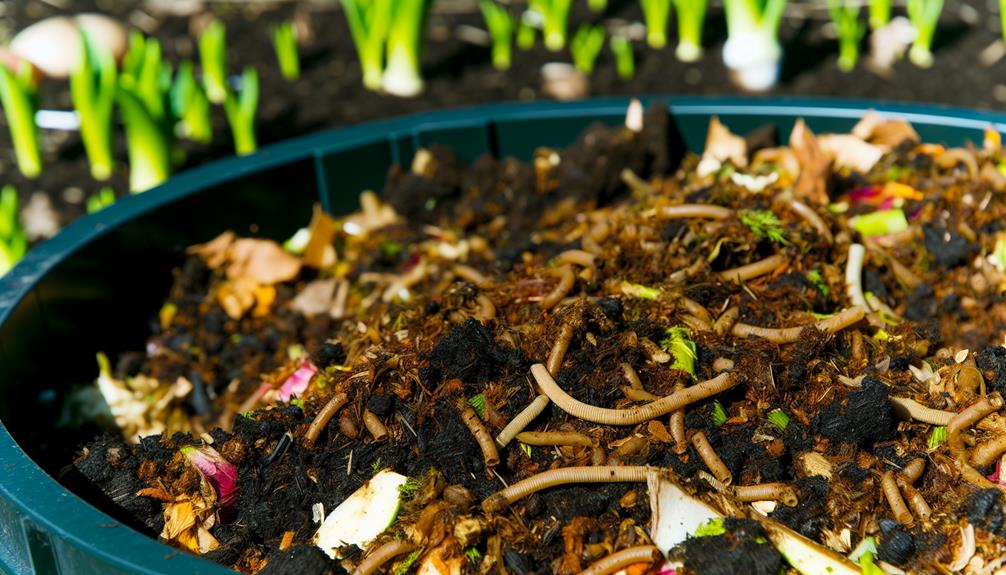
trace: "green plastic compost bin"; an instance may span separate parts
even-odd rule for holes
[[[465,161],[487,152],[529,159],[537,146],[568,146],[590,122],[622,123],[628,99],[607,99],[568,104],[497,105],[388,120],[307,136],[263,149],[254,155],[220,161],[180,174],[161,187],[117,202],[114,206],[76,221],[54,238],[38,246],[0,282],[0,552],[0,572],[13,574],[228,573],[224,568],[165,546],[113,519],[56,481],[83,438],[55,427],[63,396],[69,387],[95,378],[95,352],[143,349],[150,322],[170,288],[172,268],[181,263],[185,246],[208,240],[227,229],[282,240],[307,223],[315,202],[337,215],[352,209],[361,190],[381,189],[389,165],[408,162],[418,148],[436,143],[451,145]],[[1006,132],[1006,115],[936,107],[811,100],[762,100],[677,98],[669,106],[679,131],[689,149],[702,150],[709,118],[715,115],[740,134],[770,122],[786,135],[796,119],[803,116],[814,131],[848,131],[869,107],[911,122],[925,141],[955,145],[980,141],[986,125]]]

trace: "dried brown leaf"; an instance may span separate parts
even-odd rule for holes
[[[302,265],[300,260],[286,252],[280,245],[270,240],[243,238],[235,241],[228,247],[229,264],[226,271],[229,278],[233,280],[242,279],[248,279],[260,284],[269,285],[293,279],[299,274]]]
[[[290,308],[301,313],[306,316],[311,316],[328,313],[333,304],[337,283],[336,278],[321,278],[308,283],[300,293],[290,302]]]
[[[335,220],[322,210],[320,206],[316,203],[309,228],[310,238],[305,248],[303,259],[304,265],[320,269],[335,264],[335,253],[332,247],[332,242],[338,230]]]
[[[832,162],[830,157],[823,151],[817,138],[801,118],[797,120],[791,133],[789,142],[800,168],[794,191],[798,198],[814,204],[822,205],[828,203],[827,186],[827,181]]]
[[[867,142],[890,150],[905,142],[918,142],[922,140],[908,121],[893,119],[889,119],[874,111],[868,111],[852,130],[851,134]]]
[[[848,168],[863,173],[868,173],[884,154],[884,149],[879,146],[868,143],[857,137],[850,134],[825,134],[818,138],[819,144],[824,152],[832,158],[837,168]]]
[[[746,167],[748,163],[746,141],[741,137],[734,134],[714,116],[710,121],[707,134],[706,147],[697,169],[699,176],[706,176],[719,170],[723,163],[729,160],[736,167]]]

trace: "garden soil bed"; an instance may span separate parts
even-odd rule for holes
[[[515,49],[513,70],[498,72],[490,66],[488,48],[458,39],[460,26],[485,28],[476,2],[468,0],[439,0],[430,19],[423,58],[428,85],[424,95],[410,100],[376,95],[362,89],[353,43],[337,1],[295,3],[241,2],[185,2],[46,2],[30,0],[9,4],[2,20],[9,34],[43,17],[70,11],[100,10],[136,24],[161,40],[171,61],[195,56],[194,35],[211,11],[227,23],[232,73],[249,64],[259,68],[262,93],[259,115],[259,139],[261,145],[314,131],[407,113],[500,101],[527,101],[547,98],[541,91],[540,66],[549,61],[569,61],[568,52],[552,54],[539,45],[529,53]],[[948,0],[935,43],[935,67],[926,71],[900,61],[889,78],[868,71],[862,62],[852,74],[841,73],[835,65],[836,42],[826,35],[826,10],[810,10],[806,4],[794,5],[800,12],[808,12],[814,19],[788,18],[781,33],[786,55],[781,83],[772,95],[809,95],[939,103],[982,108],[998,108],[1006,98],[1006,59],[989,68],[977,64],[979,52],[998,38],[999,19],[990,2]],[[707,94],[737,94],[720,57],[726,29],[721,8],[714,5],[707,19],[705,60],[686,65],[674,59],[674,31],[667,48],[657,52],[636,41],[637,74],[630,82],[618,79],[609,49],[603,50],[591,82],[590,95]],[[37,192],[49,198],[58,225],[64,225],[84,212],[83,199],[103,186],[90,177],[79,138],[74,133],[48,132],[45,137],[47,167],[39,180],[27,181],[16,171],[5,125],[0,136],[0,179],[16,186],[24,202]],[[279,74],[270,42],[271,25],[295,16],[311,33],[303,52],[303,76],[294,83],[286,83]],[[185,144],[188,166],[233,153],[222,110],[216,109],[214,144],[207,147]],[[588,12],[584,2],[574,2],[573,27],[590,19],[621,18],[630,21],[642,21],[637,1],[611,0],[603,18]],[[70,109],[67,85],[57,81],[43,89],[43,107]],[[109,182],[120,196],[126,193],[127,180],[124,164]],[[192,13],[181,15],[159,13],[158,5]]]

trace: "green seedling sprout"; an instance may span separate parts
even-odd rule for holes
[[[376,91],[381,89],[384,65],[384,49],[391,18],[391,3],[387,0],[341,0],[357,51],[362,73],[364,86],[368,89]]]
[[[204,86],[209,100],[216,104],[222,104],[226,98],[228,66],[226,39],[226,28],[222,22],[215,20],[199,35],[198,46]]]
[[[948,435],[946,426],[937,426],[932,428],[930,435],[927,440],[928,449],[934,449],[942,443],[946,441]]]
[[[597,13],[602,12],[607,9],[608,4],[607,0],[588,0],[588,6],[591,11]]]
[[[527,51],[534,48],[536,32],[534,26],[522,18],[517,27],[516,34],[516,43],[519,49]]]
[[[155,39],[146,39],[139,31],[130,35],[129,49],[123,59],[122,71],[119,77],[116,101],[119,107],[125,129],[130,167],[130,190],[134,193],[142,192],[165,181],[170,176],[173,141],[173,120],[170,113],[171,68],[162,61],[160,43]]]
[[[647,42],[650,47],[656,49],[661,49],[667,44],[667,31],[669,18],[672,4],[671,0],[641,0],[641,5],[643,13],[647,36]]]
[[[829,14],[836,29],[839,41],[839,48],[838,65],[839,69],[845,72],[849,72],[853,70],[858,59],[860,42],[866,30],[866,24],[859,19],[860,7],[856,0],[828,0]]]
[[[243,155],[253,153],[257,148],[255,129],[255,119],[259,97],[259,84],[257,71],[253,68],[247,66],[242,75],[241,90],[238,96],[229,91],[225,100],[225,111],[231,128],[236,154]]]
[[[790,242],[786,237],[785,232],[778,217],[775,213],[769,210],[740,210],[738,214],[742,223],[751,230],[754,235],[760,238],[769,240],[782,245],[786,245]]]
[[[506,8],[499,5],[493,0],[482,0],[480,7],[488,30],[492,39],[491,53],[493,66],[499,70],[506,70],[511,67],[512,59],[512,44],[515,25],[515,20]]]
[[[567,38],[567,23],[570,11],[572,0],[531,0],[528,7],[542,17],[544,42],[547,49],[554,52],[560,51],[566,46]]]
[[[392,8],[386,49],[387,63],[382,80],[382,87],[387,93],[402,97],[413,97],[422,92],[424,86],[421,70],[421,51],[427,11],[431,0],[391,0]]]
[[[635,70],[634,51],[630,40],[624,36],[616,35],[611,37],[609,43],[616,62],[616,69],[620,78],[624,80],[631,80],[634,76]]]
[[[6,117],[19,169],[26,178],[37,178],[41,172],[42,166],[38,129],[34,119],[38,108],[38,86],[32,65],[25,60],[18,60],[17,71],[12,71],[0,64],[0,100]]]
[[[87,214],[93,214],[113,204],[116,200],[116,196],[112,188],[107,186],[100,189],[99,191],[87,198],[86,205]]]
[[[927,68],[932,66],[933,58],[931,47],[938,21],[943,8],[944,0],[907,0],[907,14],[916,32],[916,37],[909,51],[909,58],[911,62],[920,67]]]
[[[890,22],[892,10],[892,0],[869,0],[869,25],[872,30],[876,30],[884,27]]]
[[[109,51],[92,41],[86,31],[81,30],[81,59],[76,70],[70,75],[70,85],[72,101],[80,120],[80,133],[89,162],[92,176],[98,180],[108,180],[114,167],[112,134],[113,130],[112,116],[114,107],[117,81],[117,71],[115,59]]]
[[[28,245],[27,236],[20,219],[19,204],[17,194],[13,186],[5,185],[0,193],[0,276],[4,275],[25,255]]]
[[[782,49],[778,39],[778,32],[787,0],[725,0],[724,5],[728,28],[728,37],[724,47],[723,59],[726,66],[738,74],[738,79],[745,88],[753,90],[764,90],[770,88],[778,80],[779,66],[782,55]]]
[[[1005,43],[1006,41],[1006,0],[999,0],[998,4],[1000,13],[1001,27],[1001,34]],[[1001,173],[1002,172],[1001,163],[999,167]]]
[[[790,418],[783,410],[778,408],[770,411],[767,415],[768,421],[774,425],[780,432],[784,432],[788,426]]]
[[[174,116],[180,120],[181,135],[193,141],[201,143],[210,143],[212,139],[212,126],[210,104],[209,100],[195,76],[194,67],[192,61],[183,61],[179,66],[171,91],[171,105]]]
[[[595,63],[600,52],[604,45],[605,35],[604,27],[583,25],[576,32],[570,44],[570,48],[574,64],[582,73],[589,74],[593,71]]]
[[[292,22],[285,22],[274,26],[272,36],[273,44],[277,57],[281,73],[286,80],[290,81],[297,80],[300,76],[300,61],[297,42],[296,30]]]
[[[684,62],[694,62],[700,59],[703,53],[702,44],[702,32],[709,0],[674,0],[677,15],[679,42],[675,53],[677,58]]]
[[[716,427],[720,427],[725,424],[728,418],[726,411],[719,401],[714,401],[712,405],[711,414],[711,419]]]

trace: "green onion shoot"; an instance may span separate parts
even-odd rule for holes
[[[300,76],[300,60],[295,25],[289,21],[278,24],[274,27],[272,33],[272,40],[282,76],[289,81],[297,80]]]
[[[631,41],[623,35],[613,35],[609,42],[616,64],[616,70],[619,77],[624,80],[629,80],[633,78],[635,73],[635,56]]]
[[[944,0],[908,0],[907,5],[908,16],[916,32],[916,37],[909,51],[909,60],[917,66],[925,68],[931,67],[933,63],[933,57],[931,47],[938,21],[943,8]]]
[[[667,44],[667,31],[671,8],[671,0],[641,0],[641,6],[643,13],[647,42],[650,47],[656,49],[661,49]]]
[[[518,48],[526,51],[534,48],[536,40],[536,32],[534,26],[527,22],[522,18],[520,22],[517,26],[516,35],[516,43]]]
[[[660,343],[661,347],[672,355],[674,361],[670,368],[684,370],[694,377],[695,375],[695,361],[697,358],[697,348],[695,342],[691,339],[690,332],[687,328],[681,327],[673,327],[666,331],[665,337]]]
[[[754,235],[762,239],[767,239],[775,243],[786,245],[789,243],[784,230],[778,217],[775,213],[769,210],[740,210],[738,214],[742,223],[751,230]]]
[[[98,180],[107,180],[111,175],[114,167],[113,148],[113,112],[115,100],[117,80],[117,69],[114,57],[108,50],[92,40],[86,30],[81,30],[81,59],[76,69],[70,74],[70,87],[73,104],[80,119],[80,134],[90,166],[92,176]]]
[[[891,16],[892,0],[870,0],[868,8],[869,12],[869,25],[872,30],[876,30],[884,27],[890,22]]]
[[[198,46],[204,86],[209,100],[216,104],[222,104],[226,98],[228,66],[226,39],[226,28],[222,22],[215,20],[199,35]]]
[[[778,408],[770,411],[767,415],[767,420],[775,426],[780,432],[784,432],[789,424],[790,418],[783,410]]]
[[[607,9],[608,4],[607,0],[588,0],[588,7],[591,11],[597,13],[602,12]]]
[[[707,8],[708,0],[674,0],[677,16],[679,43],[675,52],[677,58],[684,62],[694,62],[702,58],[702,34]]]
[[[393,0],[386,47],[387,61],[382,80],[382,88],[389,94],[402,97],[413,97],[422,92],[424,85],[421,72],[421,51],[427,11],[431,0]],[[377,0],[386,2],[390,0]]]
[[[605,35],[604,27],[584,25],[577,30],[570,44],[573,61],[577,69],[586,74],[590,74],[593,70],[598,56],[604,45]]]
[[[116,196],[112,188],[107,186],[102,188],[97,192],[87,198],[86,203],[86,209],[88,214],[93,214],[113,204],[116,200]]]
[[[20,219],[19,201],[15,189],[9,185],[5,185],[0,193],[0,276],[6,274],[27,252],[28,242],[26,233]]]
[[[255,119],[259,97],[259,84],[257,71],[251,67],[246,67],[242,75],[241,89],[238,95],[228,90],[224,105],[225,111],[231,128],[236,154],[243,155],[253,153],[257,148],[255,128]]]
[[[865,537],[849,555],[849,559],[859,564],[863,575],[883,575],[886,573],[881,568],[874,563],[878,550],[874,537]]]
[[[828,0],[829,13],[838,36],[839,45],[838,68],[844,72],[849,72],[854,69],[859,55],[859,44],[866,30],[866,24],[859,19],[860,5],[854,0]]]
[[[567,21],[569,16],[572,0],[530,0],[528,7],[542,17],[544,42],[547,49],[554,52],[560,51],[566,46],[567,38]]]
[[[765,90],[772,87],[778,80],[782,51],[778,38],[778,29],[788,0],[725,0],[724,6],[727,20],[728,36],[723,51],[724,64],[731,70],[742,87],[756,91]]]
[[[169,177],[171,170],[171,154],[173,143],[173,129],[171,125],[169,96],[170,90],[170,67],[162,61],[160,45],[156,39],[146,39],[137,31],[130,36],[129,48],[124,58],[118,83],[117,102],[125,129],[130,168],[130,190],[134,193],[142,192],[163,182]]]
[[[492,40],[491,54],[493,66],[499,70],[506,70],[510,68],[512,63],[512,46],[515,27],[515,19],[505,7],[499,5],[493,0],[482,0],[480,6],[486,25]]]
[[[201,143],[210,143],[212,139],[212,126],[210,102],[202,87],[196,79],[193,62],[185,60],[180,64],[171,89],[171,102],[173,113],[180,121],[181,135],[193,141]]]
[[[902,231],[909,227],[907,219],[902,209],[896,208],[887,210],[881,210],[853,217],[848,222],[851,227],[867,238],[886,235]]]
[[[19,170],[26,178],[35,178],[40,175],[42,167],[38,129],[34,119],[38,108],[38,86],[33,67],[27,60],[18,60],[17,71],[8,70],[6,66],[0,65],[0,98],[9,128]]]
[[[365,88],[375,91],[380,90],[382,82],[384,63],[384,49],[391,18],[391,3],[386,0],[342,0],[342,4],[356,48]]]

